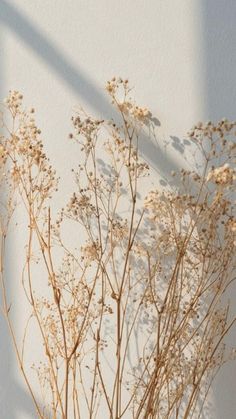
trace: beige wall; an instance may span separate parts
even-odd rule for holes
[[[75,149],[69,145],[67,137],[70,130],[70,115],[74,106],[79,103],[98,116],[111,116],[111,107],[103,88],[105,81],[115,75],[128,77],[135,88],[135,95],[138,102],[151,108],[153,114],[160,120],[159,141],[168,140],[170,144],[167,156],[147,142],[143,150],[144,156],[161,175],[166,176],[170,170],[179,166],[182,160],[181,151],[178,147],[178,138],[182,139],[188,130],[198,120],[225,116],[233,118],[235,113],[236,71],[235,47],[236,29],[236,5],[234,1],[180,0],[19,0],[1,0],[0,5],[0,93],[3,98],[10,89],[19,89],[24,95],[27,105],[33,105],[37,112],[37,120],[42,130],[48,154],[61,176],[65,178],[77,160]],[[0,377],[0,408],[3,413],[2,419],[32,419],[31,409],[21,381],[15,369],[13,360],[7,350],[7,345],[0,342],[2,360],[0,364],[6,377]],[[231,367],[223,372],[216,386],[214,402],[218,413],[213,414],[216,419],[233,419],[236,409],[236,403],[233,388],[236,384],[236,370]],[[61,202],[71,186],[64,179],[60,196]],[[17,259],[17,250],[15,250],[13,264]]]

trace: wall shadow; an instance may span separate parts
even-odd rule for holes
[[[202,69],[204,77],[204,90],[205,96],[203,100],[203,105],[205,105],[205,114],[211,119],[217,120],[225,117],[235,120],[236,118],[236,26],[236,2],[233,0],[228,0],[224,2],[220,0],[210,0],[206,1],[202,0],[200,4],[203,33],[202,32],[203,50],[203,67]]]
[[[82,99],[86,100],[97,113],[103,118],[110,118],[115,116],[114,108],[111,105],[108,96],[97,88],[91,79],[86,75],[76,66],[71,63],[50,40],[17,9],[5,0],[1,0],[0,5],[0,24],[5,26],[10,30],[25,44],[44,61],[47,66],[75,93]],[[142,138],[142,153],[145,159],[150,163],[152,167],[156,169],[166,177],[172,170],[178,170],[178,164],[159,147],[151,142],[148,136],[143,131]]]
[[[202,34],[199,34],[202,40],[203,56],[202,68],[203,78],[203,90],[204,94],[203,103],[205,107],[204,113],[207,119],[216,121],[225,117],[231,120],[236,120],[236,4],[235,0],[222,1],[220,0],[201,0],[199,6],[202,28]],[[235,396],[236,378],[236,370],[235,363],[232,363],[224,368],[216,379],[214,387],[214,393],[217,416],[217,419],[231,419],[236,417],[236,400]],[[230,337],[230,344],[235,346],[236,338],[236,331],[234,330]],[[230,296],[231,302],[235,301],[236,297],[236,289],[234,288]]]
[[[76,66],[71,63],[50,40],[17,9],[5,0],[0,0],[0,24],[6,27],[10,30],[40,58],[49,68],[54,73],[66,84],[68,88],[77,94],[80,98],[85,100],[103,117],[109,118],[114,115],[114,110],[105,95],[103,95],[90,79]],[[4,337],[0,344],[1,353],[4,354],[1,366],[0,389],[6,387],[6,376],[9,387],[2,391],[2,399],[0,397],[0,418],[3,414],[4,419],[17,419],[19,412],[33,417],[32,403],[26,392],[19,386],[15,380],[14,373],[15,359],[13,353],[9,351],[10,340],[4,336],[8,333],[4,325],[0,324]],[[168,181],[171,170],[177,171],[180,165],[159,147],[157,143],[151,141],[148,135],[143,131],[141,141],[141,151],[144,157],[150,164],[154,170],[158,171],[161,177]],[[183,148],[179,144],[176,138],[172,139],[173,147],[183,155]],[[11,273],[9,268],[8,274],[9,294],[11,290],[10,278]],[[0,68],[1,83],[5,82]],[[12,261],[9,259],[7,264],[10,268]],[[0,51],[2,61],[4,57]],[[2,402],[5,407],[1,409]]]

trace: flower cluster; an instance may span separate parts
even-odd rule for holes
[[[91,198],[83,192],[79,194],[74,193],[69,202],[67,205],[67,209],[66,212],[67,216],[75,220],[79,220],[80,219],[82,220],[94,213],[95,209],[94,205],[91,202]]]
[[[226,118],[224,118],[215,124],[211,121],[207,121],[205,124],[201,122],[197,124],[189,131],[188,136],[194,138],[199,139],[203,137],[213,138],[214,135],[219,135],[221,139],[222,138],[223,138],[228,134],[233,133],[231,132],[235,130],[236,125],[236,121],[231,122]]]
[[[126,239],[128,236],[128,220],[126,219],[124,220],[119,217],[118,219],[118,216],[116,220],[115,216],[111,223],[111,229],[112,239],[114,244],[120,245],[122,240]]]
[[[171,174],[178,182],[162,190],[153,182],[149,190],[145,177],[149,172],[149,166],[140,154],[139,140],[146,123],[151,124],[151,113],[147,108],[138,106],[130,96],[129,80],[113,78],[106,87],[116,111],[114,119],[106,121],[90,117],[82,109],[72,117],[73,133],[68,136],[75,140],[81,151],[78,167],[72,170],[74,178],[74,192],[55,220],[48,201],[57,185],[56,175],[45,153],[40,132],[33,117],[34,109],[25,112],[22,107],[22,94],[12,91],[5,103],[13,121],[11,129],[2,121],[5,133],[1,138],[0,152],[1,170],[6,174],[4,179],[22,201],[26,210],[28,233],[25,259],[23,263],[22,284],[34,318],[33,328],[27,323],[23,341],[37,323],[42,342],[42,359],[38,368],[34,365],[45,399],[41,404],[33,397],[39,417],[49,416],[68,419],[72,415],[77,419],[83,417],[146,418],[199,417],[198,399],[211,384],[212,378],[221,365],[234,354],[231,350],[229,356],[222,340],[236,320],[229,321],[229,305],[225,305],[223,296],[236,277],[235,247],[236,225],[236,206],[233,191],[236,172],[235,122],[223,120],[216,124],[210,122],[197,124],[189,134],[193,140],[194,156],[200,152],[201,159],[190,171],[185,168]],[[4,310],[12,332],[11,316],[2,270]],[[36,270],[40,266],[40,288],[34,277]],[[26,377],[24,359],[18,356],[21,369]],[[30,382],[26,380],[30,393],[34,395]],[[5,230],[1,219],[1,232]]]
[[[118,109],[123,113],[126,115],[128,115],[132,116],[136,119],[143,122],[147,121],[151,116],[151,112],[145,107],[140,107],[136,105],[129,101],[125,101],[123,102],[119,102],[117,105]]]
[[[9,110],[11,111],[13,117],[16,117],[22,104],[23,96],[22,94],[15,90],[13,91],[9,91],[9,94],[7,98],[3,100]]]
[[[11,177],[15,187],[19,186],[26,195],[26,199],[31,199],[31,204],[37,201],[37,205],[41,206],[43,201],[51,196],[52,191],[56,189],[57,185],[56,173],[50,164],[49,160],[44,152],[42,140],[40,137],[41,131],[37,126],[35,120],[32,116],[34,112],[33,108],[28,111],[23,110],[22,105],[22,100],[23,96],[17,91],[12,91],[5,101],[6,106],[14,118],[14,124],[9,136],[1,146],[1,158],[5,163],[7,159],[13,162],[10,172]],[[6,123],[3,120],[3,125]]]
[[[120,78],[113,77],[112,79],[108,81],[106,85],[106,89],[110,95],[114,96],[117,92],[117,91],[120,86],[124,87],[125,91],[125,93],[129,91],[128,80],[128,79],[123,80],[123,79],[119,77]]]
[[[161,196],[160,192],[156,190],[155,191],[151,190],[145,198],[144,202],[144,206],[145,208],[150,210],[154,213],[156,214],[161,208],[160,196]]]
[[[227,186],[228,185],[232,185],[233,182],[236,178],[236,174],[235,170],[230,167],[227,163],[222,166],[210,170],[207,176],[207,181],[210,181],[215,183],[215,184]]]
[[[149,108],[143,107],[135,106],[131,108],[131,114],[136,118],[139,120],[143,121],[149,117],[151,117],[151,112],[147,109]]]
[[[99,259],[99,250],[100,250],[98,242],[92,242],[94,243],[89,243],[84,246],[81,247],[81,255],[82,253],[81,259],[87,261],[85,262],[89,263],[97,259]]]
[[[137,106],[133,100],[127,96],[130,91],[128,80],[124,80],[120,78],[118,79],[114,78],[107,83],[106,89],[112,98],[113,102],[121,113],[127,117],[134,118],[135,120],[145,124],[149,121],[152,115],[150,111],[147,107],[143,107]],[[123,99],[118,99],[118,94],[120,90],[123,94]]]

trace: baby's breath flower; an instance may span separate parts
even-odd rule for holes
[[[131,114],[136,118],[141,121],[145,121],[146,120],[150,117],[151,117],[151,113],[145,106],[144,108],[136,106],[133,106],[131,110]]]
[[[138,106],[131,97],[128,80],[114,77],[107,83],[106,88],[119,115],[116,120],[107,121],[90,117],[81,109],[72,117],[73,131],[70,135],[80,146],[80,161],[77,169],[72,169],[75,182],[74,192],[55,220],[47,202],[57,185],[56,175],[45,153],[39,129],[33,116],[35,110],[25,111],[22,107],[22,95],[15,91],[10,92],[4,107],[12,117],[14,129],[1,136],[0,152],[1,172],[0,181],[8,186],[3,192],[11,192],[2,206],[0,230],[4,239],[15,205],[16,192],[26,208],[28,238],[23,266],[22,284],[34,316],[35,322],[39,327],[45,362],[33,366],[46,399],[42,411],[53,417],[67,416],[66,409],[80,413],[80,407],[88,407],[87,416],[116,416],[129,405],[133,417],[170,417],[175,411],[190,417],[200,416],[194,409],[198,404],[197,396],[201,393],[202,400],[214,373],[225,362],[227,355],[223,341],[229,326],[229,306],[222,301],[217,305],[235,276],[236,228],[236,206],[234,193],[235,169],[235,123],[224,119],[215,124],[211,121],[197,124],[189,133],[201,157],[191,170],[181,169],[179,186],[150,190],[141,178],[149,174],[149,167],[142,157],[139,148],[139,136],[144,124],[149,124],[151,113],[147,108]],[[115,384],[113,390],[106,379],[108,364],[102,362],[102,358],[111,360],[111,382]],[[42,264],[39,288],[34,277],[34,263]],[[3,292],[5,314],[8,320],[10,307]],[[125,361],[130,353],[133,363]],[[203,168],[198,165],[204,155]],[[109,401],[113,392],[114,403]],[[6,221],[2,214],[6,208]],[[231,350],[230,357],[235,357]]]
[[[92,242],[94,243],[89,243],[86,245],[81,247],[82,258],[86,260],[87,262],[91,262],[97,259],[98,259],[99,251],[99,246],[97,242]]]
[[[12,113],[13,117],[17,117],[15,116],[20,113],[21,109],[22,102],[23,96],[22,94],[15,90],[13,91],[10,90],[9,93],[8,97],[4,99],[4,102]]]
[[[209,181],[213,182],[217,184],[226,186],[228,185],[232,185],[233,181],[235,180],[235,176],[236,174],[235,170],[230,167],[229,164],[224,164],[223,166],[215,168],[209,171],[209,172],[207,176],[207,181]]]

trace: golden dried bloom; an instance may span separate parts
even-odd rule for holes
[[[130,110],[131,114],[132,112],[132,103],[128,101],[124,101],[124,102],[117,103],[119,104],[117,105],[120,111],[124,113],[124,114],[128,114]]]
[[[144,206],[145,208],[150,210],[155,211],[160,209],[161,202],[160,201],[160,196],[161,198],[160,192],[156,190],[157,191],[150,191],[146,197],[144,201]]]
[[[142,178],[148,174],[149,167],[142,157],[139,147],[143,126],[150,121],[151,113],[147,108],[138,106],[131,97],[128,81],[114,77],[106,86],[116,110],[114,120],[104,121],[90,117],[81,108],[72,119],[74,133],[68,137],[76,140],[81,151],[78,169],[72,170],[76,187],[55,221],[49,199],[56,185],[55,173],[44,151],[40,133],[32,114],[21,109],[22,94],[11,92],[5,106],[14,121],[12,131],[8,130],[7,136],[1,136],[0,155],[4,175],[10,194],[5,206],[9,212],[6,223],[1,222],[0,227],[4,239],[14,206],[15,193],[22,200],[27,218],[27,234],[26,255],[23,261],[22,285],[34,318],[32,333],[37,323],[42,340],[43,358],[38,368],[34,367],[46,400],[36,406],[39,417],[47,416],[68,418],[74,412],[75,417],[85,416],[169,418],[173,416],[198,417],[196,410],[199,395],[204,398],[204,388],[211,384],[211,377],[228,357],[222,340],[231,326],[228,315],[230,307],[219,301],[236,277],[236,204],[231,193],[234,187],[236,158],[233,132],[236,124],[227,120],[197,124],[190,134],[197,149],[206,159],[199,168],[199,160],[192,170],[180,170],[180,184],[161,189],[150,186]],[[3,310],[11,326],[10,308],[5,291],[4,269],[2,270]],[[42,265],[39,288],[35,276],[35,263]],[[23,373],[25,361],[18,357]],[[25,339],[31,325],[30,321],[26,327]]]
[[[116,220],[114,219],[112,223],[112,228],[111,228],[113,239],[117,242],[115,243],[119,244],[121,240],[122,240],[128,236],[128,224],[127,220],[123,221],[124,220]]]
[[[136,118],[141,121],[145,121],[146,120],[150,117],[151,117],[151,112],[145,107],[133,106],[131,110],[131,114]]]
[[[13,117],[14,117],[21,112],[21,107],[22,103],[23,95],[17,91],[13,90],[15,91],[9,91],[9,94],[7,98],[3,100],[5,101],[4,102],[8,108],[11,112]]]
[[[235,170],[230,167],[229,164],[224,164],[223,166],[215,168],[210,171],[207,176],[207,181],[210,181],[217,184],[227,186],[232,184],[236,177],[236,173]]]
[[[89,262],[93,261],[97,259],[98,259],[99,251],[99,245],[97,242],[93,242],[81,247],[81,252],[83,256],[83,260],[84,259]]]

